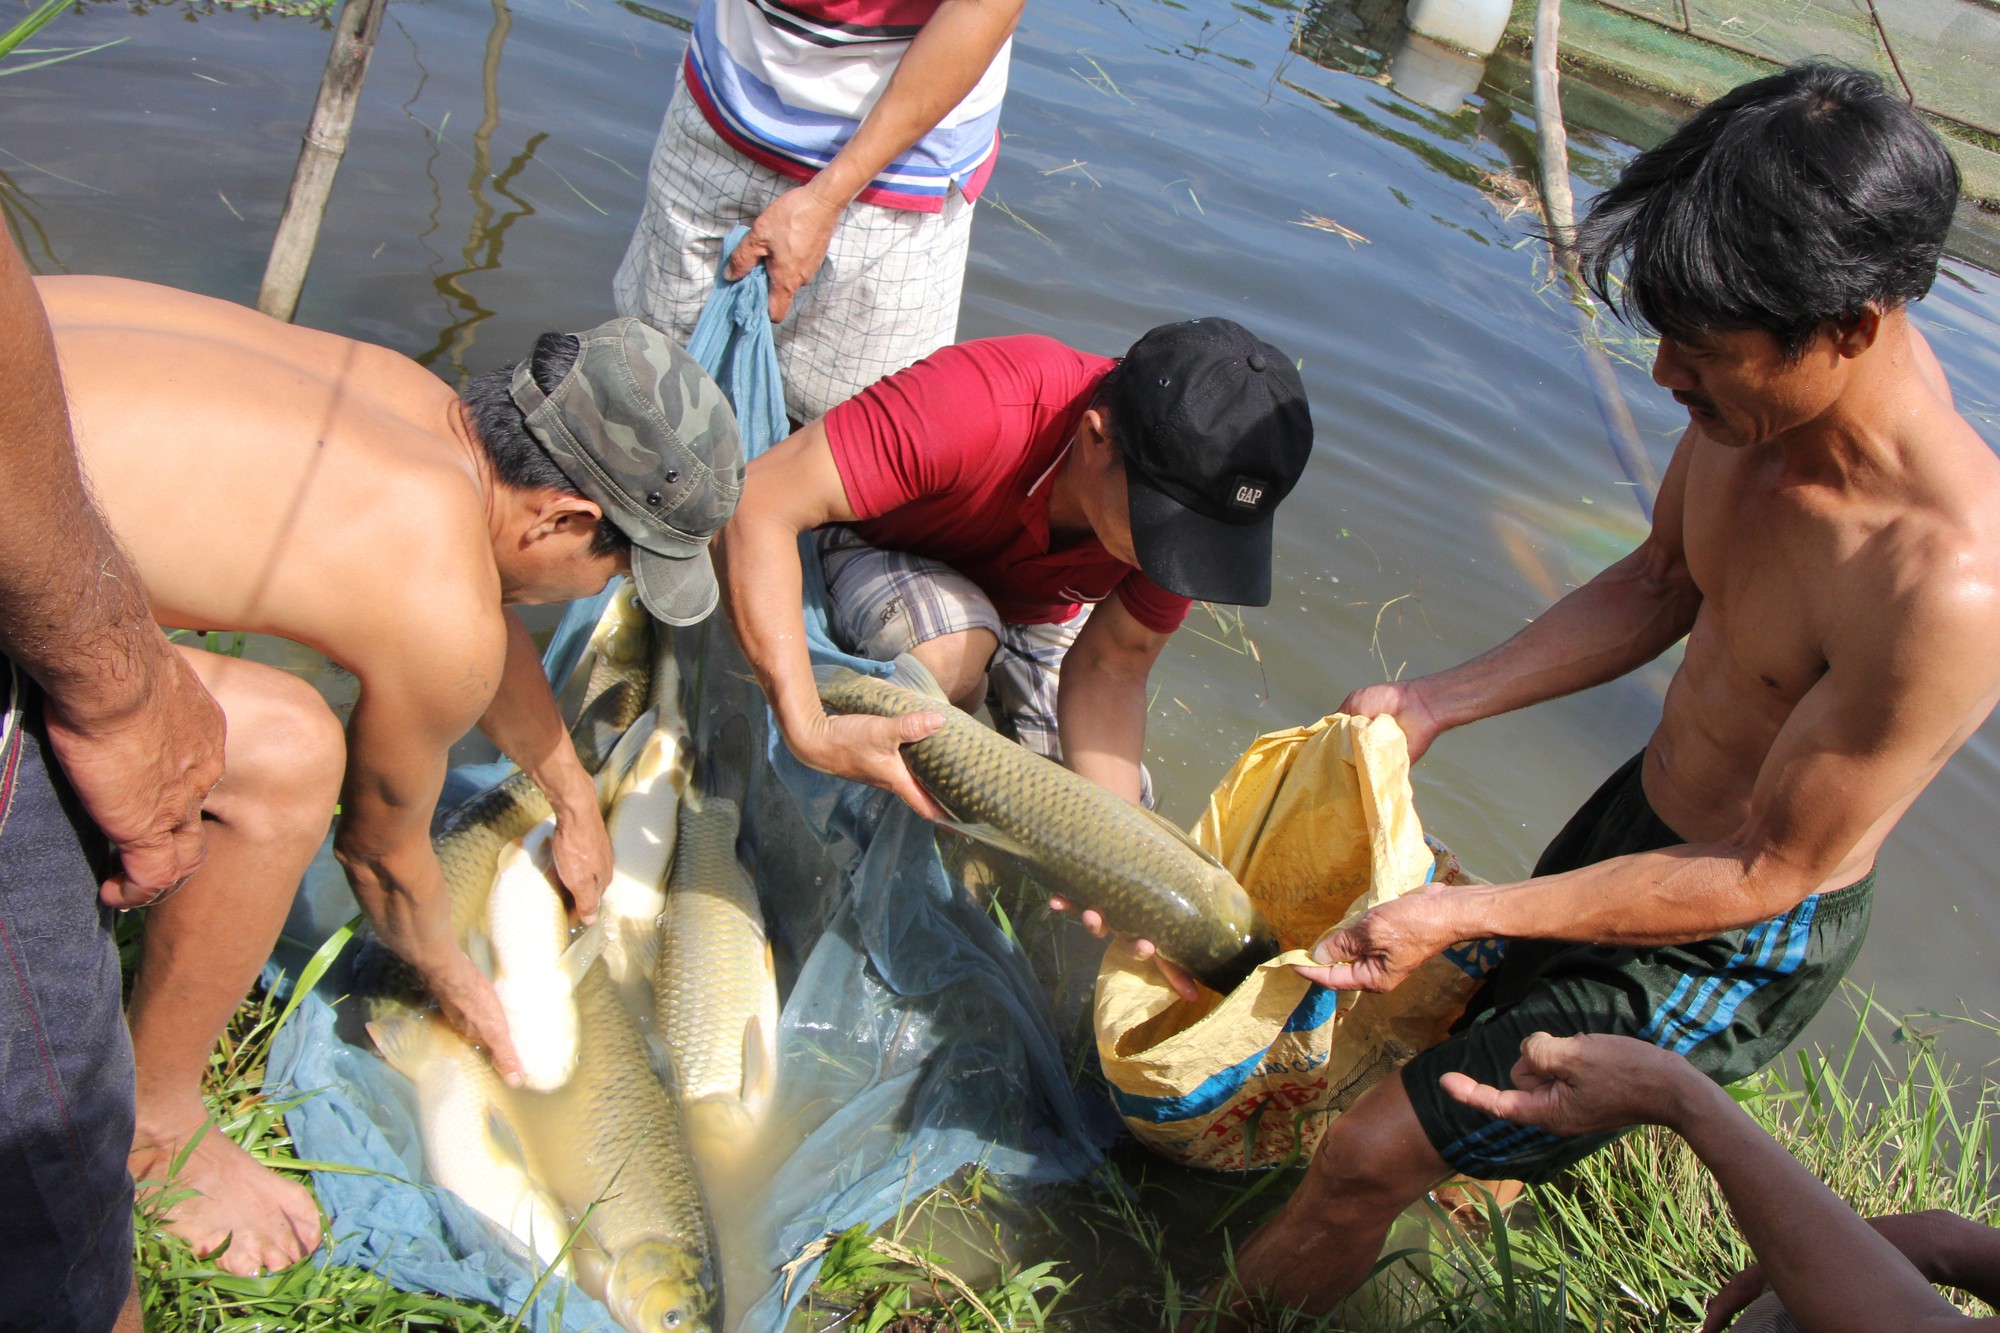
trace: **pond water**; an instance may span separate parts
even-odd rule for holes
[[[1484,69],[1398,39],[1399,4],[1335,0],[1303,10],[1281,0],[1034,0],[1017,36],[1000,163],[975,225],[961,336],[1040,331],[1113,355],[1151,324],[1208,313],[1235,317],[1300,360],[1318,429],[1317,458],[1281,517],[1273,604],[1220,619],[1197,613],[1157,670],[1149,744],[1166,811],[1183,822],[1255,734],[1318,718],[1356,685],[1453,664],[1497,642],[1643,535],[1644,463],[1612,449],[1587,382],[1573,312],[1549,288],[1545,255],[1495,178],[1524,169],[1534,141],[1520,62],[1503,56]],[[297,319],[399,348],[450,379],[519,357],[540,330],[584,327],[610,314],[609,279],[638,210],[642,174],[692,14],[692,0],[392,0]],[[41,48],[110,47],[0,79],[0,201],[40,271],[120,273],[252,302],[326,52],[328,32],[316,21],[249,12],[101,3],[65,15],[35,40]],[[1648,736],[1669,669],[1659,665],[1618,684],[1448,736],[1418,769],[1418,803],[1428,828],[1490,879],[1521,874],[1573,807]],[[2000,724],[1989,724],[1918,803],[1885,850],[1874,930],[1853,976],[1894,1009],[1989,1005],[1988,969],[2000,952],[2000,907],[1975,833],[2000,798]],[[2000,442],[2000,279],[1954,258],[1917,312],[1975,429]],[[1671,121],[1672,110],[1573,83],[1573,154],[1580,202]],[[1662,466],[1686,418],[1644,371],[1650,349],[1608,325],[1617,374],[1653,469]],[[1384,68],[1431,101],[1465,105],[1441,112],[1370,76]]]

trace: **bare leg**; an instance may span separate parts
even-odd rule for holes
[[[987,668],[998,646],[998,638],[988,630],[977,628],[943,635],[919,643],[910,651],[936,678],[953,705],[969,713],[978,709],[987,694]]]
[[[136,1133],[130,1169],[136,1181],[165,1181],[175,1154],[205,1126],[176,1183],[198,1193],[173,1207],[167,1226],[203,1254],[231,1240],[217,1265],[239,1275],[289,1265],[313,1250],[319,1241],[318,1211],[305,1188],[257,1164],[208,1122],[199,1084],[215,1042],[269,955],[302,874],[327,831],[341,776],[345,746],[337,721],[310,687],[270,667],[194,650],[187,657],[224,710],[227,726],[224,776],[204,808],[208,854],[204,867],[181,891],[149,910],[143,957],[128,1010],[137,1072]]]
[[[124,1305],[120,1309],[111,1333],[144,1333],[143,1312],[140,1300],[135,1274],[132,1286]]]
[[[1417,1122],[1400,1077],[1389,1077],[1367,1092],[1331,1126],[1296,1193],[1252,1237],[1237,1255],[1237,1275],[1241,1290],[1277,1306],[1322,1315],[1361,1285],[1376,1262],[1390,1229],[1401,1213],[1451,1172]]]

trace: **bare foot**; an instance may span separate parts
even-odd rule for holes
[[[317,1206],[307,1190],[257,1162],[210,1123],[167,1188],[195,1192],[170,1207],[164,1228],[187,1241],[198,1255],[208,1256],[228,1242],[227,1249],[213,1260],[219,1269],[242,1277],[275,1270],[299,1261],[319,1246],[321,1235]],[[128,1166],[143,1196],[166,1181],[175,1156],[186,1145],[184,1139],[151,1142],[133,1149]]]

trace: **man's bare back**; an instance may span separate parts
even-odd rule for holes
[[[240,306],[149,284],[94,277],[54,277],[38,283],[53,323],[82,459],[112,526],[135,558],[160,621],[188,628],[224,627],[278,635],[311,645],[359,675],[382,657],[407,658],[404,644],[382,642],[384,627],[431,634],[425,658],[455,673],[499,673],[499,590],[470,443],[457,428],[457,396],[430,372],[386,349],[267,319]],[[482,607],[491,625],[471,653],[462,633],[441,633],[443,609]]]

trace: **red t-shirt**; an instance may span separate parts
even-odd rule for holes
[[[1137,569],[1111,556],[1094,536],[1050,550],[1049,507],[1054,478],[1099,381],[1116,363],[1041,336],[1014,336],[950,345],[835,407],[823,421],[859,535],[872,545],[939,560],[962,572],[987,592],[1004,621],[1027,624],[1062,622],[1114,591],[1135,619],[1157,633],[1170,633],[1183,621],[1191,602],[1156,586]]]

